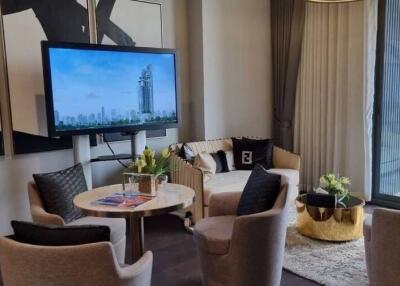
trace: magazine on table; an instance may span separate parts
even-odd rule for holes
[[[153,199],[155,197],[146,194],[130,192],[118,192],[120,193],[115,193],[103,198],[94,201],[94,204],[110,206],[119,207],[128,207],[132,208],[136,207]]]

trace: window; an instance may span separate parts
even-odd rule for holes
[[[381,0],[379,4],[378,44],[377,51],[376,80],[375,110],[374,115],[374,153],[373,166],[374,170],[373,187],[373,200],[377,203],[400,208],[400,0]]]

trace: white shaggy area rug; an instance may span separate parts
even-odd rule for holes
[[[296,221],[296,209],[290,209],[289,222],[289,226],[287,234],[286,245],[284,260],[284,268],[289,271],[316,282],[322,285],[333,286],[359,286],[368,285],[368,280],[365,259],[364,241],[363,238],[355,241],[344,243],[334,243],[315,240],[306,237],[298,233],[295,227]]]

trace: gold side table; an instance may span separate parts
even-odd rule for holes
[[[301,195],[296,198],[297,220],[297,230],[302,234],[308,237],[321,240],[341,242],[342,241],[349,241],[358,239],[363,236],[364,207],[365,201],[352,196],[346,201],[345,206],[340,206],[333,208],[320,207],[312,205],[308,205],[306,201],[306,195]]]

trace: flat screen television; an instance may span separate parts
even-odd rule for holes
[[[42,46],[43,71],[44,77],[48,130],[49,136],[53,137],[58,136],[92,134],[115,132],[133,132],[143,130],[174,128],[179,127],[180,121],[180,100],[177,55],[176,50],[168,49],[128,47],[117,46],[53,42],[43,41]]]

